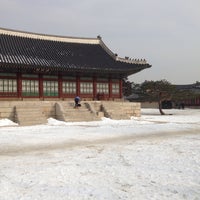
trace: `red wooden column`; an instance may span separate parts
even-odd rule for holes
[[[112,80],[113,79],[109,78],[109,99],[112,99]]]
[[[197,99],[197,105],[200,105],[200,97],[198,98]]]
[[[76,77],[76,89],[77,87],[76,95],[79,96],[80,96],[80,76],[78,74]]]
[[[95,77],[93,77],[93,99],[96,99],[97,97],[97,78]]]
[[[122,98],[123,93],[122,95],[123,82],[122,79],[120,79],[119,84],[119,98]]]
[[[41,74],[39,74],[39,98],[43,98],[43,78]]]
[[[62,86],[62,77],[60,74],[58,77],[58,97],[61,98],[63,97]]]
[[[22,78],[21,73],[17,73],[17,94],[18,98],[22,98]]]

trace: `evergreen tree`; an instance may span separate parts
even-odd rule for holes
[[[171,100],[173,95],[175,91],[175,86],[174,86],[169,82],[166,80],[161,80],[159,81],[146,81],[141,84],[141,89],[142,93],[146,96],[146,100],[151,101],[157,101],[158,103],[160,114],[163,115],[165,114],[162,109],[162,101],[167,100]]]

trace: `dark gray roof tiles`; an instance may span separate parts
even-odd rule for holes
[[[47,36],[41,35],[35,35],[27,34],[22,32],[6,31],[0,30],[0,67],[5,66],[5,65],[9,66],[10,64],[19,66],[37,68],[37,67],[50,68],[55,68],[61,71],[66,70],[71,70],[75,71],[84,70],[104,72],[106,71],[115,73],[119,73],[123,74],[127,76],[142,70],[146,68],[151,67],[146,61],[132,60],[123,59],[119,58],[107,48],[100,38],[94,39],[85,39],[68,38],[63,39],[56,36],[54,41],[54,37]]]

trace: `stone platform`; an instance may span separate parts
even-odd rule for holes
[[[130,119],[131,116],[135,116],[139,117],[141,112],[141,107],[140,103],[128,102],[103,101],[81,101],[81,107],[74,109],[74,101],[31,101],[25,100],[27,101],[0,101],[0,119],[4,119],[6,118],[23,126],[28,125],[46,124],[49,117],[54,118],[58,120],[69,122],[82,121],[94,121],[101,120],[102,117],[105,117],[118,120],[123,119]]]

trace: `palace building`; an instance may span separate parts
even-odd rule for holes
[[[122,80],[127,77],[144,69],[151,67],[145,60],[132,59],[128,58],[120,58],[105,45],[100,36],[96,38],[83,38],[56,36],[11,30],[0,28],[0,100],[10,99],[21,100],[26,98],[39,99],[43,100],[50,98],[64,99],[73,98],[77,95],[86,99],[111,100],[123,98],[122,89]]]

